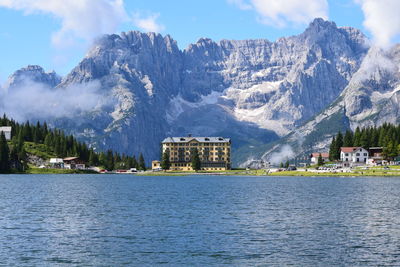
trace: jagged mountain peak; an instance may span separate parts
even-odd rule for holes
[[[310,31],[315,31],[317,32],[322,30],[331,29],[337,29],[337,26],[335,22],[326,20],[322,18],[315,18],[309,25],[305,31],[305,32]]]
[[[46,72],[40,65],[29,65],[14,72],[9,78],[6,85],[7,88],[16,88],[29,82],[34,82],[44,84],[51,88],[57,86],[61,81],[61,77],[54,72],[56,71]]]
[[[88,115],[88,119],[70,121],[55,126],[63,128],[66,124],[69,130],[99,149],[112,148],[129,154],[143,152],[148,160],[157,158],[159,143],[166,135],[185,135],[189,132],[201,135],[231,136],[234,143],[234,148],[242,151],[234,160],[238,162],[243,160],[243,152],[250,153],[261,144],[269,142],[286,135],[323,111],[335,101],[340,102],[329,114],[335,114],[340,111],[344,117],[352,108],[345,104],[343,93],[360,68],[362,62],[369,49],[367,38],[357,29],[346,27],[337,27],[336,23],[316,18],[301,35],[281,38],[273,42],[263,39],[239,40],[223,40],[216,42],[209,38],[201,38],[183,50],[179,49],[175,40],[169,35],[131,31],[107,35],[98,39],[85,58],[67,75],[59,86],[67,89],[70,84],[96,81],[105,97],[114,99],[115,105],[98,113]],[[365,102],[356,99],[362,108]],[[310,124],[306,132],[312,132]]]
[[[169,35],[163,36],[161,34],[152,32],[145,33],[138,31],[130,31],[126,32],[122,32],[121,34],[112,34],[104,35],[97,40],[89,51],[87,58],[94,55],[100,50],[109,49],[118,49],[131,48],[133,49],[144,46],[144,47],[159,46],[167,45],[175,49],[179,50],[177,46],[177,42]]]

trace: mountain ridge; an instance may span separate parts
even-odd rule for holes
[[[236,164],[244,162],[251,156],[259,157],[266,153],[254,152],[255,148],[278,140],[305,125],[340,97],[360,67],[369,50],[369,41],[360,30],[348,27],[337,27],[335,23],[316,18],[302,34],[280,38],[274,42],[264,39],[242,40],[222,40],[215,42],[208,38],[202,38],[181,51],[171,36],[134,31],[102,36],[77,66],[58,84],[56,88],[66,88],[75,84],[84,84],[96,81],[100,84],[101,98],[113,100],[113,106],[82,114],[82,119],[73,120],[66,118],[53,121],[54,125],[65,129],[98,149],[109,148],[128,153],[144,152],[146,158],[158,158],[159,142],[166,136],[193,134],[198,135],[224,135],[232,137],[234,144],[233,150],[238,152],[234,158]]]

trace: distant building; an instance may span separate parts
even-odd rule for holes
[[[50,167],[52,168],[56,168],[61,169],[59,168],[64,168],[64,162],[62,158],[51,158],[49,162]]]
[[[11,140],[11,135],[12,127],[10,126],[4,126],[0,127],[0,133],[3,132],[6,138],[6,140]]]
[[[318,162],[319,155],[321,154],[322,159],[324,163],[329,161],[329,153],[319,153],[315,152],[317,153],[313,153],[310,155],[311,163],[312,164],[317,164]]]
[[[191,164],[192,154],[194,149],[197,148],[201,164],[201,170],[226,170],[231,168],[231,142],[230,138],[216,137],[190,137],[167,137],[162,143],[162,151],[169,153],[171,165],[170,169],[184,171],[192,170]]]
[[[268,169],[270,166],[270,162],[262,160],[251,160],[251,161],[247,163],[247,168],[252,169]]]
[[[81,160],[77,157],[68,157],[63,159],[64,164],[64,168],[67,169],[80,169],[82,170],[86,168],[85,162]]]
[[[157,170],[161,168],[161,162],[159,160],[155,160],[153,161],[152,162],[152,170]]]
[[[343,163],[344,166],[348,166],[360,164],[366,164],[368,161],[369,156],[369,152],[365,149],[361,147],[341,147],[340,159]]]
[[[383,153],[383,147],[371,147],[368,149],[369,155],[368,164],[373,165],[378,165],[385,164],[388,162],[384,160]]]

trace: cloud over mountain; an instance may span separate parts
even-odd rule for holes
[[[74,44],[77,39],[88,41],[101,34],[116,32],[118,26],[123,22],[129,19],[123,5],[123,0],[70,0],[66,1],[62,0],[0,0],[0,6],[25,12],[25,14],[38,13],[50,14],[61,21],[61,28],[57,31],[53,33],[52,42],[56,47],[65,47]]]
[[[133,14],[133,21],[134,25],[144,31],[149,32],[154,32],[158,33],[163,31],[165,28],[165,26],[157,22],[158,17],[159,19],[160,14],[158,13],[151,14],[147,16],[144,16],[137,12]]]
[[[228,2],[235,5],[244,10],[253,10],[257,12],[258,16],[258,20],[262,23],[279,27],[284,27],[293,24],[304,24],[309,22],[315,18],[320,17],[326,19],[328,18],[328,4],[326,0],[284,0],[280,1],[270,0],[228,0]]]
[[[400,1],[396,0],[355,0],[355,2],[360,4],[364,13],[365,18],[364,25],[372,34],[375,42],[378,46],[386,48],[390,46],[393,42],[396,37],[399,37],[400,33],[400,16],[398,15],[400,8]]]

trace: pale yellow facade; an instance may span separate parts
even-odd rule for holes
[[[161,162],[159,160],[155,160],[153,161],[152,162],[152,170],[157,170],[161,168]]]
[[[162,144],[163,153],[167,151],[168,152],[171,164],[170,170],[177,171],[192,171],[191,163],[192,155],[192,151],[197,148],[201,163],[201,170],[214,171],[231,169],[231,142],[229,138],[215,137],[171,137],[165,139]]]

